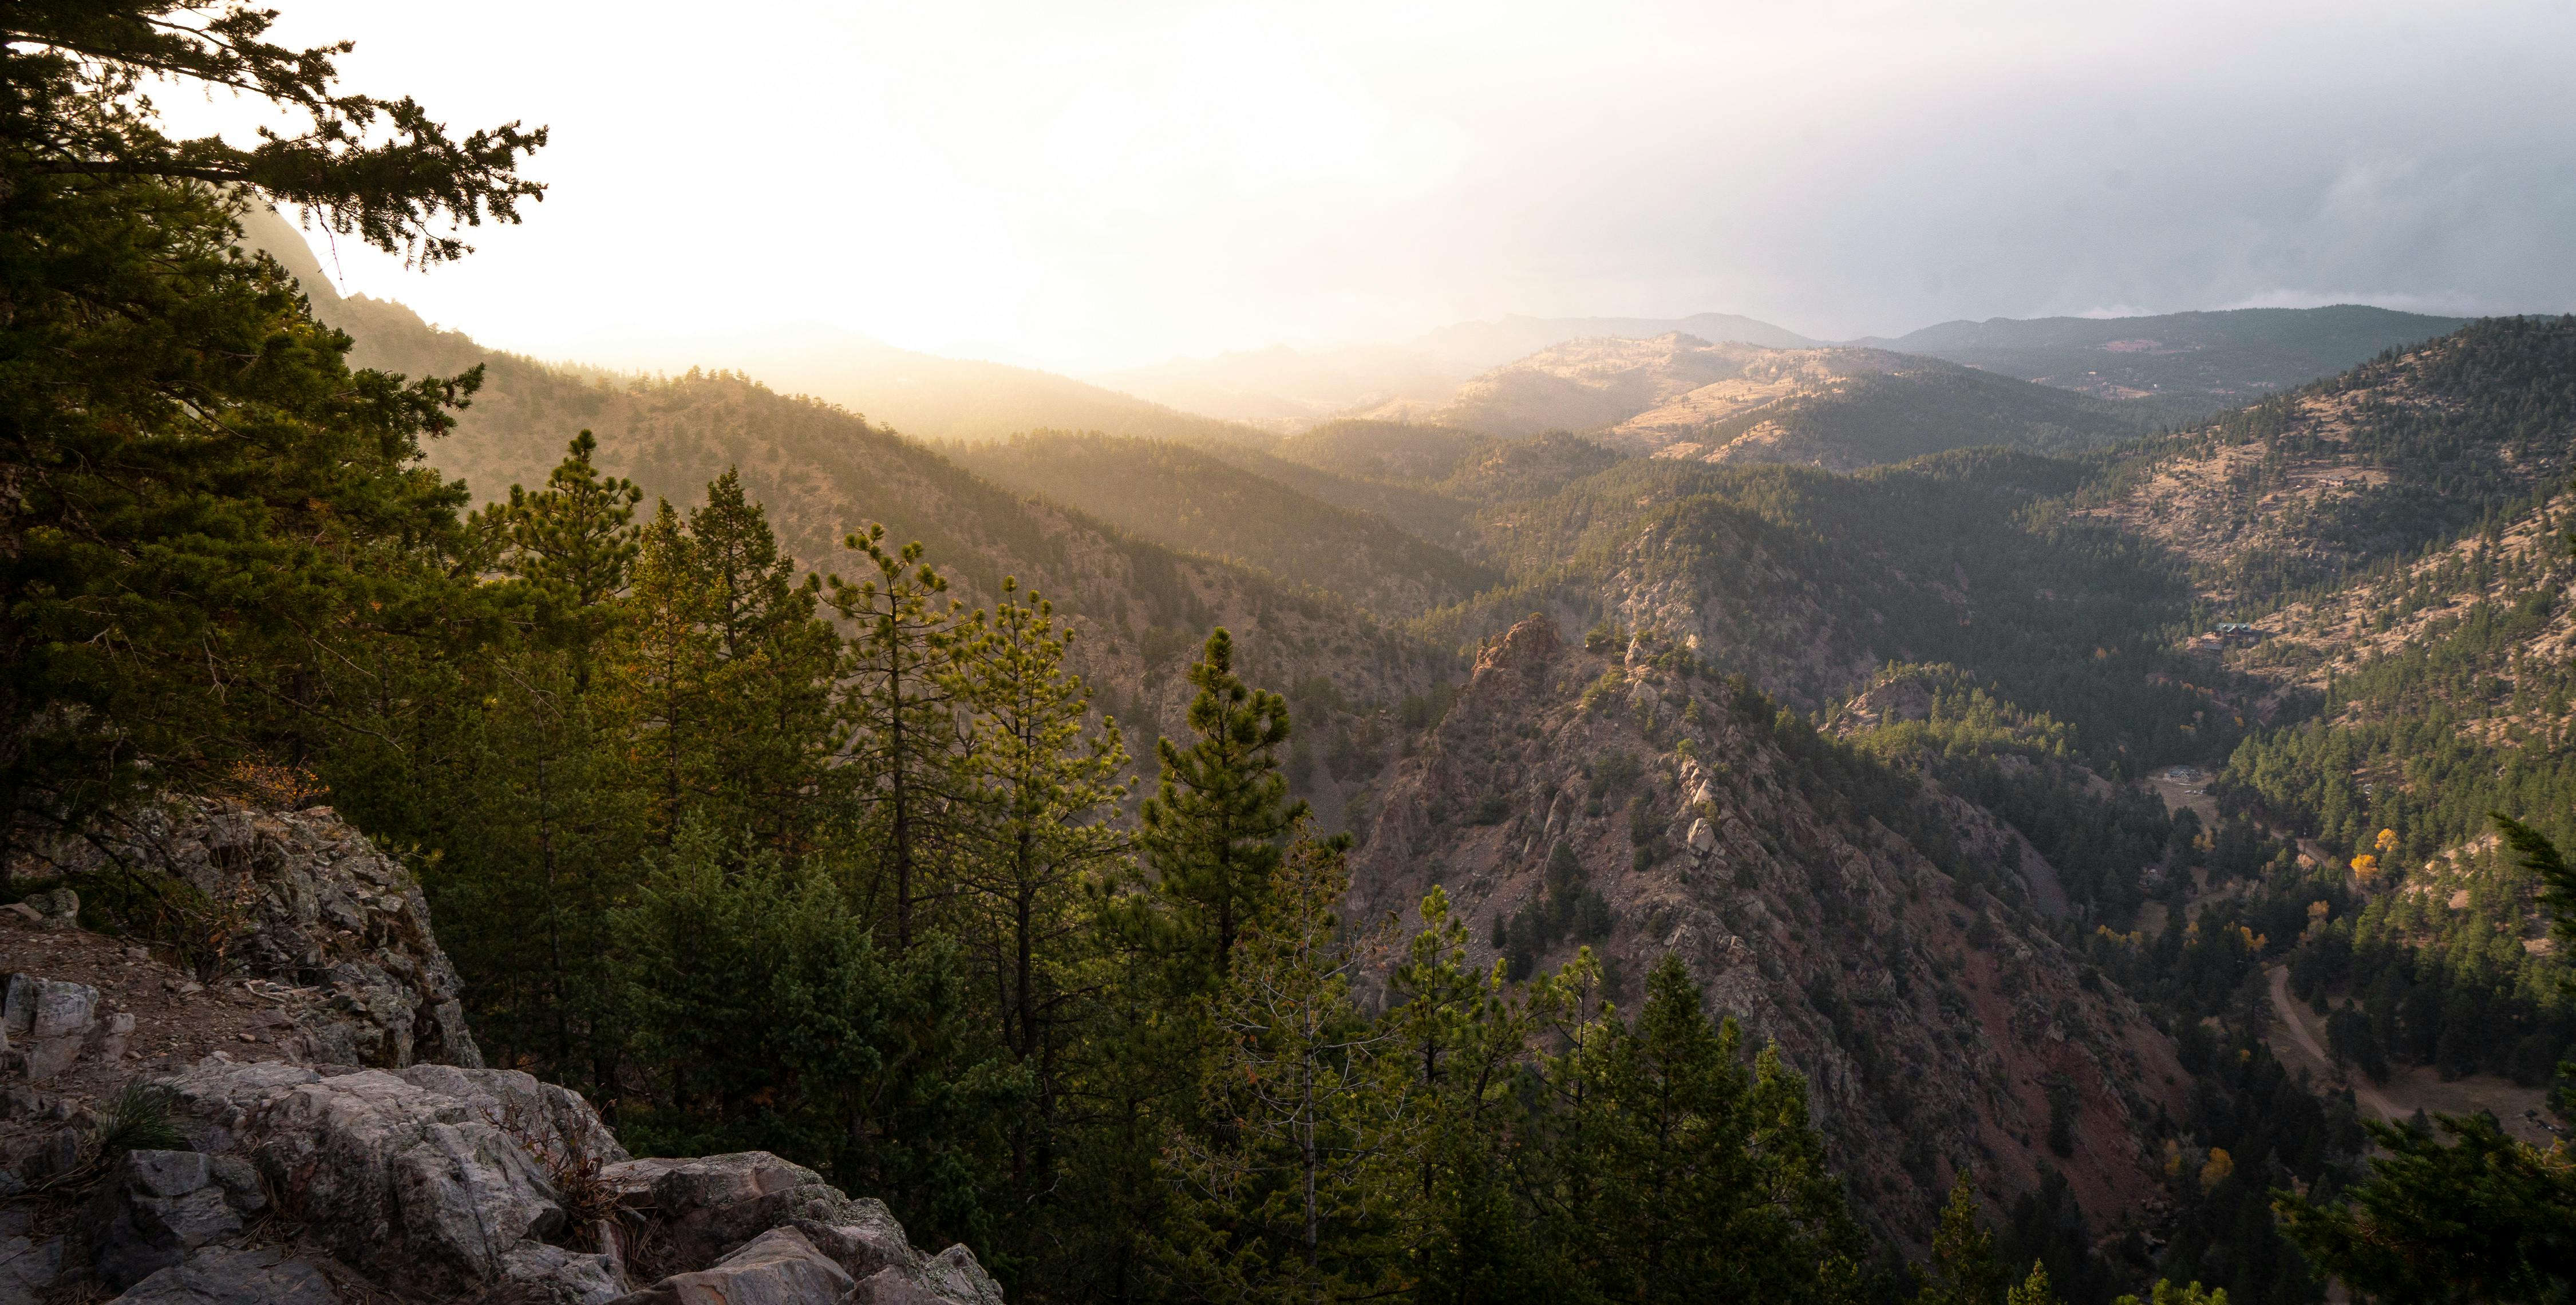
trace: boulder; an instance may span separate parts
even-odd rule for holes
[[[0,1238],[0,1305],[36,1305],[47,1287],[52,1285],[61,1267],[66,1240],[59,1236],[36,1240],[20,1231]]]
[[[397,1069],[424,1062],[476,1067],[483,1063],[464,1021],[459,977],[431,931],[427,904],[410,872],[326,807],[276,811],[213,798],[173,798],[143,805],[109,824],[41,848],[37,860],[65,874],[109,869],[167,875],[216,900],[243,902],[248,918],[227,959],[243,972],[326,994],[305,1017],[304,1033],[315,1061]]]
[[[289,1258],[278,1250],[209,1247],[182,1263],[158,1270],[115,1299],[118,1305],[337,1305],[339,1298],[325,1272],[305,1260]]]
[[[912,1253],[900,1227],[879,1201],[850,1199],[809,1169],[766,1152],[748,1152],[697,1158],[628,1160],[606,1166],[600,1175],[624,1207],[657,1221],[670,1264],[687,1270],[705,1266],[765,1231],[800,1220],[821,1227],[849,1227],[858,1241],[888,1234],[905,1255]]]
[[[586,1104],[514,1071],[416,1071],[422,1082],[374,1069],[329,1073],[271,1062],[237,1065],[209,1060],[168,1082],[182,1128],[202,1151],[239,1155],[255,1168],[317,1244],[370,1280],[471,1291],[513,1282],[561,1286],[560,1298],[596,1301],[615,1294],[616,1272],[606,1256],[548,1245],[566,1231],[567,1217],[541,1152],[555,1150],[555,1163],[603,1164],[622,1156]],[[514,1100],[561,1112],[556,1118],[510,1110]]]
[[[76,891],[66,885],[27,894],[21,903],[42,928],[60,930],[77,927],[81,903]]]
[[[96,989],[84,984],[46,979],[26,974],[8,975],[5,997],[0,997],[0,1028],[6,1028],[7,1046],[29,1082],[45,1082],[70,1067],[87,1045],[97,1024],[99,995]],[[123,1031],[131,1032],[131,1016],[123,1018]],[[121,1036],[115,1050],[122,1054]]]
[[[649,1287],[618,1299],[617,1305],[840,1305],[850,1299],[855,1284],[850,1275],[793,1227],[768,1230],[708,1268],[669,1276]]]
[[[185,1263],[199,1249],[237,1238],[245,1225],[229,1191],[216,1180],[210,1157],[197,1152],[140,1150],[126,1153],[82,1209],[77,1225],[96,1274],[112,1289],[126,1288],[165,1268]]]
[[[1694,818],[1686,834],[1686,843],[1695,854],[1705,856],[1716,849],[1718,841],[1715,831],[1705,818]]]

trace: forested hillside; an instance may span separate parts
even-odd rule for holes
[[[1132,534],[1181,550],[1238,560],[1294,585],[1344,597],[1387,620],[1401,620],[1463,599],[1490,586],[1494,573],[1370,513],[1322,501],[1208,453],[1182,445],[1042,431],[980,446],[950,446],[957,460],[994,481],[1074,507]],[[1405,517],[1430,515],[1414,505],[1429,498],[1391,489],[1377,496],[1354,491],[1340,495]]]
[[[1852,344],[1936,357],[1999,374],[2105,398],[2142,401],[2162,419],[2177,422],[2238,405],[2271,390],[2288,388],[2356,366],[2386,350],[2430,340],[2466,325],[2464,320],[2347,304],[2310,309],[2253,309],[2110,318],[1997,319],[1943,323],[1897,337],[1857,340]]]
[[[1999,444],[2057,451],[2094,447],[2147,429],[2147,414],[2103,401],[1933,360],[1867,349],[1772,349],[1674,334],[1645,339],[1590,338],[1552,347],[1469,379],[1445,405],[1401,404],[1371,415],[1519,437],[1555,430],[1589,432],[1622,451],[1721,462],[1790,462],[1847,470],[1970,446]]]
[[[2376,563],[2437,544],[2559,488],[2572,467],[2567,427],[2576,417],[2576,320],[2541,318],[2492,319],[2191,428],[2126,449],[2076,501],[2075,510],[2117,522],[2190,562],[2199,588],[2214,599],[2252,613],[2314,587],[2341,583]]]
[[[495,353],[387,302],[297,292],[317,269],[241,251],[293,237],[242,204],[293,195],[335,230],[429,263],[470,252],[432,220],[511,221],[543,192],[518,169],[546,137],[513,124],[452,140],[413,106],[331,94],[337,50],[270,46],[265,12],[132,4],[13,17],[0,102],[0,429],[0,865],[19,936],[121,932],[100,954],[187,966],[170,999],[251,1009],[250,948],[313,1000],[352,1007],[418,978],[449,1044],[578,1091],[628,1145],[800,1177],[772,1214],[829,1180],[882,1201],[922,1238],[968,1242],[1014,1300],[1046,1302],[1761,1302],[2108,1305],[2121,1296],[2312,1305],[2329,1270],[2381,1298],[2559,1300],[2576,1175],[2528,1117],[2364,1131],[2363,1103],[2408,1071],[2568,1095],[2576,877],[2551,840],[2576,838],[2568,449],[2576,446],[2576,319],[2490,319],[2183,430],[2115,444],[2136,409],[1884,351],[1592,335],[1492,368],[1427,423],[1356,418],[1278,439],[990,368],[940,371],[914,411],[930,432],[1007,438],[959,448],[729,370],[618,377]],[[6,1113],[62,1126],[45,1155],[3,1154],[12,1221],[0,1264],[190,1161],[158,1068],[139,1064],[105,1117],[9,1088]],[[676,1232],[496,1104],[476,1153],[547,1192],[513,1217],[531,1256],[599,1266],[584,1300],[618,1300]],[[329,805],[389,896],[312,906],[336,941],[255,943],[242,891],[276,813]],[[313,130],[249,149],[162,137],[136,79],[172,73],[304,114]],[[247,830],[185,875],[141,871],[174,800]],[[59,1032],[13,977],[3,1073],[36,1077]],[[2298,1072],[2270,1044],[2287,1001],[2323,1016],[2333,1054]],[[188,1189],[262,1210],[305,1179],[284,1169]],[[291,1204],[254,1229],[266,1268],[307,1251]],[[1473,351],[1563,327],[1517,319],[1425,344]],[[457,973],[421,977],[431,917]],[[437,1163],[385,1185],[448,1193]]]
[[[506,498],[512,485],[542,485],[566,431],[595,431],[598,466],[684,508],[701,500],[707,483],[733,469],[751,500],[766,505],[782,545],[803,567],[829,573],[864,564],[842,546],[843,536],[876,522],[940,560],[962,599],[989,602],[1006,576],[1057,601],[1084,636],[1071,655],[1110,708],[1147,736],[1179,727],[1191,692],[1179,673],[1197,632],[1219,623],[1237,632],[1243,666],[1275,684],[1300,685],[1319,708],[1308,738],[1314,750],[1381,756],[1392,746],[1391,722],[1405,700],[1427,694],[1443,678],[1450,656],[1371,619],[1348,598],[1183,553],[978,477],[935,451],[824,404],[779,396],[745,377],[723,374],[649,380],[590,379],[475,346],[461,335],[431,331],[399,306],[352,300],[327,308],[362,341],[352,353],[376,365],[432,374],[483,366],[486,381],[451,433],[428,446],[430,462],[483,498]],[[1388,530],[1391,547],[1438,551]],[[1304,782],[1331,788],[1323,771],[1307,771]]]

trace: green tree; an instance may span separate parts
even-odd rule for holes
[[[1188,725],[1198,737],[1186,748],[1166,738],[1157,741],[1160,776],[1157,792],[1142,805],[1138,841],[1183,934],[1183,962],[1207,977],[1225,975],[1239,931],[1266,908],[1286,837],[1308,810],[1304,801],[1289,801],[1281,754],[1292,732],[1286,700],[1275,692],[1250,688],[1234,673],[1231,633],[1218,627],[1187,674],[1198,691],[1187,712]]]
[[[841,647],[837,631],[817,614],[818,577],[797,582],[793,557],[782,552],[760,506],[748,501],[733,470],[710,484],[706,503],[690,512],[685,526],[666,502],[644,532],[634,587],[627,675],[637,706],[639,763],[649,771],[665,839],[688,808],[725,827],[744,829],[781,851],[802,851],[813,844],[813,793],[833,744],[832,705]]]
[[[348,709],[324,695],[328,674],[449,611],[463,493],[418,464],[421,438],[442,431],[473,380],[417,383],[345,367],[346,337],[313,322],[289,277],[235,250],[229,202],[200,188],[0,174],[0,481],[0,733],[0,855],[15,855],[21,831],[76,830],[145,788],[201,782],[239,757],[269,755],[302,765]]]
[[[2115,1299],[2114,1305],[2227,1305],[2228,1295],[2224,1289],[2206,1289],[2197,1281],[2184,1285],[2179,1285],[2169,1280],[2160,1280],[2152,1287],[2149,1301],[2143,1303],[2136,1295],[2123,1295]]]
[[[454,138],[415,101],[357,95],[338,87],[335,59],[354,48],[347,42],[296,50],[264,39],[277,15],[233,0],[37,0],[10,5],[0,23],[0,163],[16,190],[35,182],[239,186],[316,210],[330,228],[427,263],[459,258],[469,248],[437,225],[519,221],[519,201],[541,201],[545,187],[518,175],[524,157],[545,144],[546,132],[512,123]],[[144,90],[148,80],[250,95],[281,111],[296,125],[284,133],[262,128],[258,145],[243,149],[215,136],[175,140],[161,131]]]
[[[2365,1125],[2386,1154],[2373,1158],[2369,1178],[2348,1190],[2346,1204],[2326,1207],[2288,1190],[2273,1193],[2287,1236],[2315,1263],[2354,1289],[2391,1302],[2538,1302],[2566,1300],[2576,1259],[2576,1168],[2563,1143],[2546,1151],[2508,1136],[2490,1117],[2441,1115],[2432,1120],[2441,1134],[2374,1123]],[[2500,813],[2490,818],[2536,880],[2561,948],[2576,945],[2576,872],[2547,837]]]
[[[1109,822],[1126,790],[1116,780],[1129,760],[1114,720],[1084,738],[1090,689],[1063,664],[1074,631],[1055,622],[1051,604],[1034,594],[1026,605],[1015,600],[1017,582],[1006,578],[992,616],[978,613],[961,648],[954,693],[969,713],[973,742],[966,759],[966,797],[980,817],[962,875],[984,909],[1001,1002],[998,1033],[1019,1059],[1044,1065],[1058,1053],[1081,989],[1091,981],[1079,962],[1098,889],[1107,886],[1126,851],[1126,838]]]
[[[491,602],[509,617],[509,634],[480,654],[479,698],[468,706],[426,780],[448,796],[434,837],[441,854],[427,878],[440,907],[445,942],[480,995],[478,1024],[505,1056],[531,1055],[554,1076],[585,1074],[595,1092],[613,1100],[624,1038],[619,989],[611,973],[608,917],[631,890],[645,817],[627,747],[633,726],[622,697],[600,673],[624,635],[628,582],[639,551],[633,485],[597,471],[594,439],[584,431],[539,491],[514,485],[509,499],[475,514],[474,531],[491,544]]]
[[[654,1108],[626,1125],[631,1140],[682,1154],[765,1147],[814,1164],[847,1188],[881,1196],[923,1237],[989,1239],[1004,1122],[1023,1108],[1027,1082],[977,1029],[957,948],[943,935],[926,936],[907,954],[887,956],[835,880],[812,863],[793,864],[751,838],[720,833],[692,816],[667,851],[654,852],[633,900],[613,920],[626,1000],[634,1012],[638,1053],[652,1072]]]
[[[1514,1153],[1528,1133],[1529,1118],[1520,1094],[1533,1026],[1529,1005],[1507,981],[1502,960],[1479,974],[1466,968],[1467,926],[1451,914],[1446,892],[1436,886],[1420,906],[1421,924],[1390,978],[1385,1057],[1400,1070],[1408,1128],[1397,1199],[1410,1282],[1417,1297],[1427,1302],[1490,1303],[1564,1299],[1573,1286],[1560,1258],[1544,1253],[1514,1184],[1524,1167]]]
[[[1711,1025],[1698,988],[1678,958],[1667,955],[1648,975],[1645,1002],[1633,1027],[1614,1026],[1557,1073],[1590,1080],[1575,1110],[1594,1116],[1573,1138],[1592,1177],[1591,1207],[1568,1206],[1585,1219],[1586,1268],[1603,1293],[1618,1299],[1669,1302],[1839,1300],[1856,1295],[1864,1242],[1845,1205],[1840,1182],[1825,1167],[1822,1138],[1808,1122],[1804,1083],[1766,1047],[1749,1073],[1739,1064],[1741,1035],[1732,1021]]]
[[[1344,841],[1300,839],[1285,857],[1274,895],[1242,935],[1240,951],[1209,1004],[1208,1021],[1216,1037],[1203,1072],[1200,1123],[1175,1132],[1163,1162],[1180,1192],[1162,1238],[1165,1266],[1185,1298],[1215,1301],[1320,1301],[1382,1294],[1400,1279],[1392,1202],[1401,1192],[1400,1096],[1389,1084],[1385,1056],[1391,1037],[1361,1016],[1350,996],[1354,955],[1339,943],[1336,909],[1348,885]]]
[[[829,603],[856,630],[846,647],[841,708],[848,739],[842,750],[852,776],[850,784],[868,818],[868,839],[881,847],[882,872],[890,876],[897,948],[908,951],[915,939],[917,906],[945,889],[931,882],[932,869],[955,851],[951,838],[962,748],[953,669],[960,632],[962,603],[948,596],[948,581],[924,561],[918,541],[891,551],[880,523],[847,537],[845,546],[866,556],[878,574],[853,584],[829,577]]]
[[[1979,1225],[1980,1207],[1970,1170],[1959,1169],[1936,1228],[1931,1257],[1920,1275],[1923,1279],[1915,1297],[1916,1305],[1993,1305],[2004,1298],[2008,1279],[1991,1235]]]

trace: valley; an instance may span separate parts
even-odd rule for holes
[[[2149,436],[2131,395],[1884,351],[1714,343],[1682,333],[1561,342],[1467,380],[1439,407],[1417,396],[1299,433],[1150,439],[1111,430],[933,444],[721,374],[651,382],[584,382],[359,309],[360,357],[417,371],[485,362],[489,387],[432,457],[480,488],[537,475],[546,423],[598,429],[604,464],[665,495],[735,464],[799,557],[831,558],[835,534],[874,519],[928,543],[975,603],[1011,573],[1046,590],[1090,638],[1078,662],[1136,738],[1177,731],[1186,702],[1167,650],[1209,624],[1235,629],[1251,676],[1284,688],[1302,730],[1289,780],[1357,844],[1350,903],[1357,918],[1396,917],[1437,884],[1467,923],[1470,962],[1543,973],[1588,947],[1623,1004],[1658,957],[1681,956],[1712,1001],[1807,1074],[1833,1163],[1880,1234],[1915,1242],[1952,1174],[1974,1171],[1993,1202],[2063,1181],[2069,1215],[2106,1237],[2147,1235],[2169,1194],[2146,1163],[2195,1111],[2177,1021],[2223,1018],[2225,988],[2181,996],[2200,944],[2160,926],[2234,839],[2279,836],[2347,858],[2351,821],[2252,774],[2247,758],[2320,721],[2316,697],[2564,568],[2539,559],[2557,509],[2475,525],[2549,483],[2564,429],[2478,387],[2468,376],[2531,365],[2458,356],[2558,349],[2565,327],[2486,325],[2177,433]],[[2194,937],[2325,871],[2314,855],[2248,869]],[[2235,1033],[2323,1085],[2339,1078],[2287,1025],[2261,1019]],[[2270,943],[2224,966],[2265,1013],[2289,971]],[[2411,1089],[2428,1067],[2389,1080],[2406,1102],[2534,1104],[2537,1089]],[[2261,635],[2231,643],[2201,633],[2239,611]],[[2103,977],[2146,965],[2175,975],[2126,992]],[[2508,660],[2538,666],[2558,645],[2533,642]],[[2551,356],[2537,394],[2576,370]],[[2364,1115],[2395,1099],[2362,1081]],[[2103,949],[2133,927],[2144,950]]]
[[[2465,55],[2522,15],[2287,41],[2271,16],[840,8],[670,37],[668,14],[604,34],[472,15],[321,10],[353,42],[226,0],[17,5],[0,22],[0,1305],[2565,1305],[2576,1222],[2576,324],[2543,177],[2556,144],[2457,121],[2522,66]],[[2476,71],[2480,86],[2308,74],[2362,51]]]

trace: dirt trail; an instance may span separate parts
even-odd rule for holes
[[[2270,989],[2276,1024],[2286,1025],[2298,1045],[2331,1073],[2333,1061],[2317,1032],[2309,1025],[2309,1014],[2288,992],[2286,966],[2276,966],[2269,971]],[[2357,1103],[2389,1122],[2398,1122],[2412,1115],[2412,1109],[2402,1110],[2364,1075],[2354,1075],[2350,1080]]]
[[[2287,1066],[2306,1069],[2318,1085],[2349,1084],[2363,1113],[2390,1122],[2403,1122],[2420,1108],[2430,1114],[2469,1114],[2483,1109],[2494,1114],[2507,1133],[2535,1145],[2548,1146],[2559,1136],[2542,1124],[2545,1096],[2543,1089],[2522,1087],[2495,1075],[2477,1074],[2444,1080],[2431,1065],[2396,1068],[2384,1083],[2372,1083],[2366,1075],[2341,1073],[2333,1064],[2325,1044],[2322,1021],[2288,992],[2286,967],[2276,966],[2267,971],[2274,1016],[2270,1045]]]

